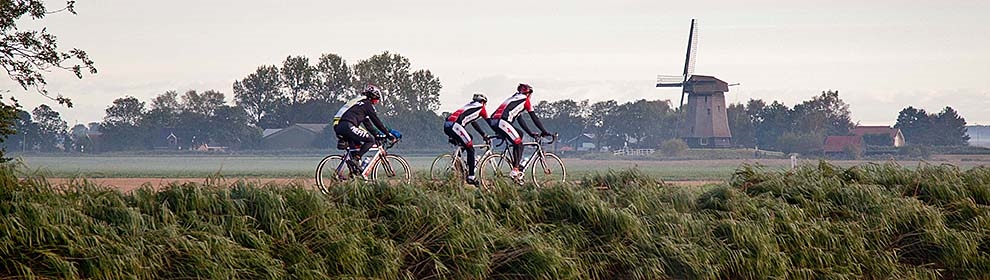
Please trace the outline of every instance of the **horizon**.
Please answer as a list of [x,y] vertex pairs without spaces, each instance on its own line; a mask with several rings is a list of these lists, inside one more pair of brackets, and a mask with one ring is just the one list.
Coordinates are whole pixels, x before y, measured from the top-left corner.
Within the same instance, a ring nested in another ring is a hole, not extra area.
[[112,100],[129,95],[146,102],[165,91],[214,90],[224,93],[229,104],[233,104],[232,82],[242,79],[262,65],[280,65],[286,56],[302,55],[314,60],[324,53],[337,53],[351,65],[387,50],[409,58],[413,69],[429,69],[442,83],[440,112],[454,110],[475,92],[483,92],[495,101],[506,98],[518,82],[528,82],[536,88],[535,102],[565,99],[601,101],[608,97],[621,103],[641,99],[678,101],[680,90],[654,88],[656,75],[681,73],[690,20],[698,18],[700,36],[695,74],[714,76],[731,83],[742,83],[726,92],[726,103],[743,103],[750,99],[777,100],[791,106],[828,90],[837,90],[850,109],[854,123],[865,125],[893,125],[900,110],[910,105],[934,113],[949,105],[972,125],[990,124],[990,81],[982,77],[990,63],[990,20],[982,16],[990,11],[990,3],[898,1],[855,3],[756,1],[744,4],[709,1],[687,5],[632,1],[601,3],[593,1],[510,2],[469,4],[451,1],[338,3],[306,0],[287,7],[277,3],[236,1],[145,3],[110,0],[76,4],[77,15],[58,13],[40,22],[24,20],[23,30],[42,24],[57,36],[61,47],[87,50],[100,72],[79,80],[68,73],[48,72],[49,90],[73,99],[75,108],[60,107],[31,90],[25,91],[9,79],[0,80],[0,88],[9,88],[27,110],[47,102],[71,125],[101,120]]

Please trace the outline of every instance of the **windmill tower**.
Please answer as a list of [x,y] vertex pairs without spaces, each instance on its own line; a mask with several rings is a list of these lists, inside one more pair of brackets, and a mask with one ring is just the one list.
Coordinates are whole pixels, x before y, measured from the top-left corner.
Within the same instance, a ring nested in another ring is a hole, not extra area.
[[[728,91],[729,84],[712,76],[693,75],[698,42],[697,37],[696,21],[692,18],[687,49],[682,76],[659,75],[656,87],[682,87],[682,93],[679,106],[683,117],[678,124],[677,135],[685,141],[691,148],[718,148],[730,146],[731,133],[728,126],[724,93]],[[685,94],[687,98],[687,105],[684,104]]]

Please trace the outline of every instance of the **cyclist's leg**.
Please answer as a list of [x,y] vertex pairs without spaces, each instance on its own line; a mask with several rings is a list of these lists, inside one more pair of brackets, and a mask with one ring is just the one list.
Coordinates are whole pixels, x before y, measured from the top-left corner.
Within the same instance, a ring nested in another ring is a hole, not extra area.
[[522,143],[522,139],[521,135],[515,127],[510,123],[504,120],[498,120],[497,127],[493,127],[497,134],[501,137],[507,140],[511,143],[513,149],[511,162],[514,169],[518,170],[520,160],[522,156],[523,148]]
[[445,126],[445,133],[452,138],[465,150],[467,159],[466,159],[468,170],[467,179],[474,179],[474,170],[476,165],[475,160],[475,152],[470,135],[464,127],[457,123],[450,122],[450,126]]
[[356,152],[352,153],[353,157],[352,158],[356,161],[360,159],[373,145],[374,139],[370,133],[359,127],[345,121],[338,124],[335,128],[335,132],[339,135],[343,135],[344,138],[353,143],[361,143],[360,149]]

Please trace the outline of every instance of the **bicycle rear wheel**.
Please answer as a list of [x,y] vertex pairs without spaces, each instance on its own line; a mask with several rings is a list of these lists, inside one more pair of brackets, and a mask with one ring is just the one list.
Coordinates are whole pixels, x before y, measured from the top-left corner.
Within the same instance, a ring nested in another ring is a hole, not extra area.
[[453,177],[458,179],[463,176],[464,164],[462,160],[453,158],[451,154],[443,154],[436,157],[430,167],[430,172],[431,180],[447,180]]
[[338,155],[333,155],[323,158],[317,166],[315,179],[318,188],[325,193],[329,192],[329,186],[334,182],[343,180],[346,176],[347,168],[344,166],[342,156]]
[[535,185],[539,187],[548,187],[563,184],[566,179],[566,169],[561,159],[556,155],[552,153],[544,153],[542,160],[538,160],[529,167],[529,171]]
[[411,181],[411,175],[412,171],[409,166],[408,162],[400,156],[396,155],[388,155],[377,162],[371,175],[372,180],[382,182],[388,182],[392,183],[407,182]]
[[493,188],[496,182],[502,180],[513,181],[510,175],[512,169],[512,165],[508,157],[497,154],[494,154],[482,159],[478,164],[478,179],[483,188],[488,189]]

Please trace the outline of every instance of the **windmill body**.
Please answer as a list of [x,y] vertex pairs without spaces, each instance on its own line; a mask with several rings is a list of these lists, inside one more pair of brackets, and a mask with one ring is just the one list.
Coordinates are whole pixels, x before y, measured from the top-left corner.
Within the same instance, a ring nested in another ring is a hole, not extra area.
[[[731,134],[728,125],[725,102],[725,94],[728,90],[729,84],[713,76],[693,75],[693,68],[697,45],[697,33],[694,20],[692,20],[684,69],[684,74],[680,76],[662,76],[658,77],[657,87],[682,87],[682,92],[680,108],[682,118],[678,124],[677,135],[693,148],[722,148],[731,146]],[[686,95],[687,105],[683,104]]]

